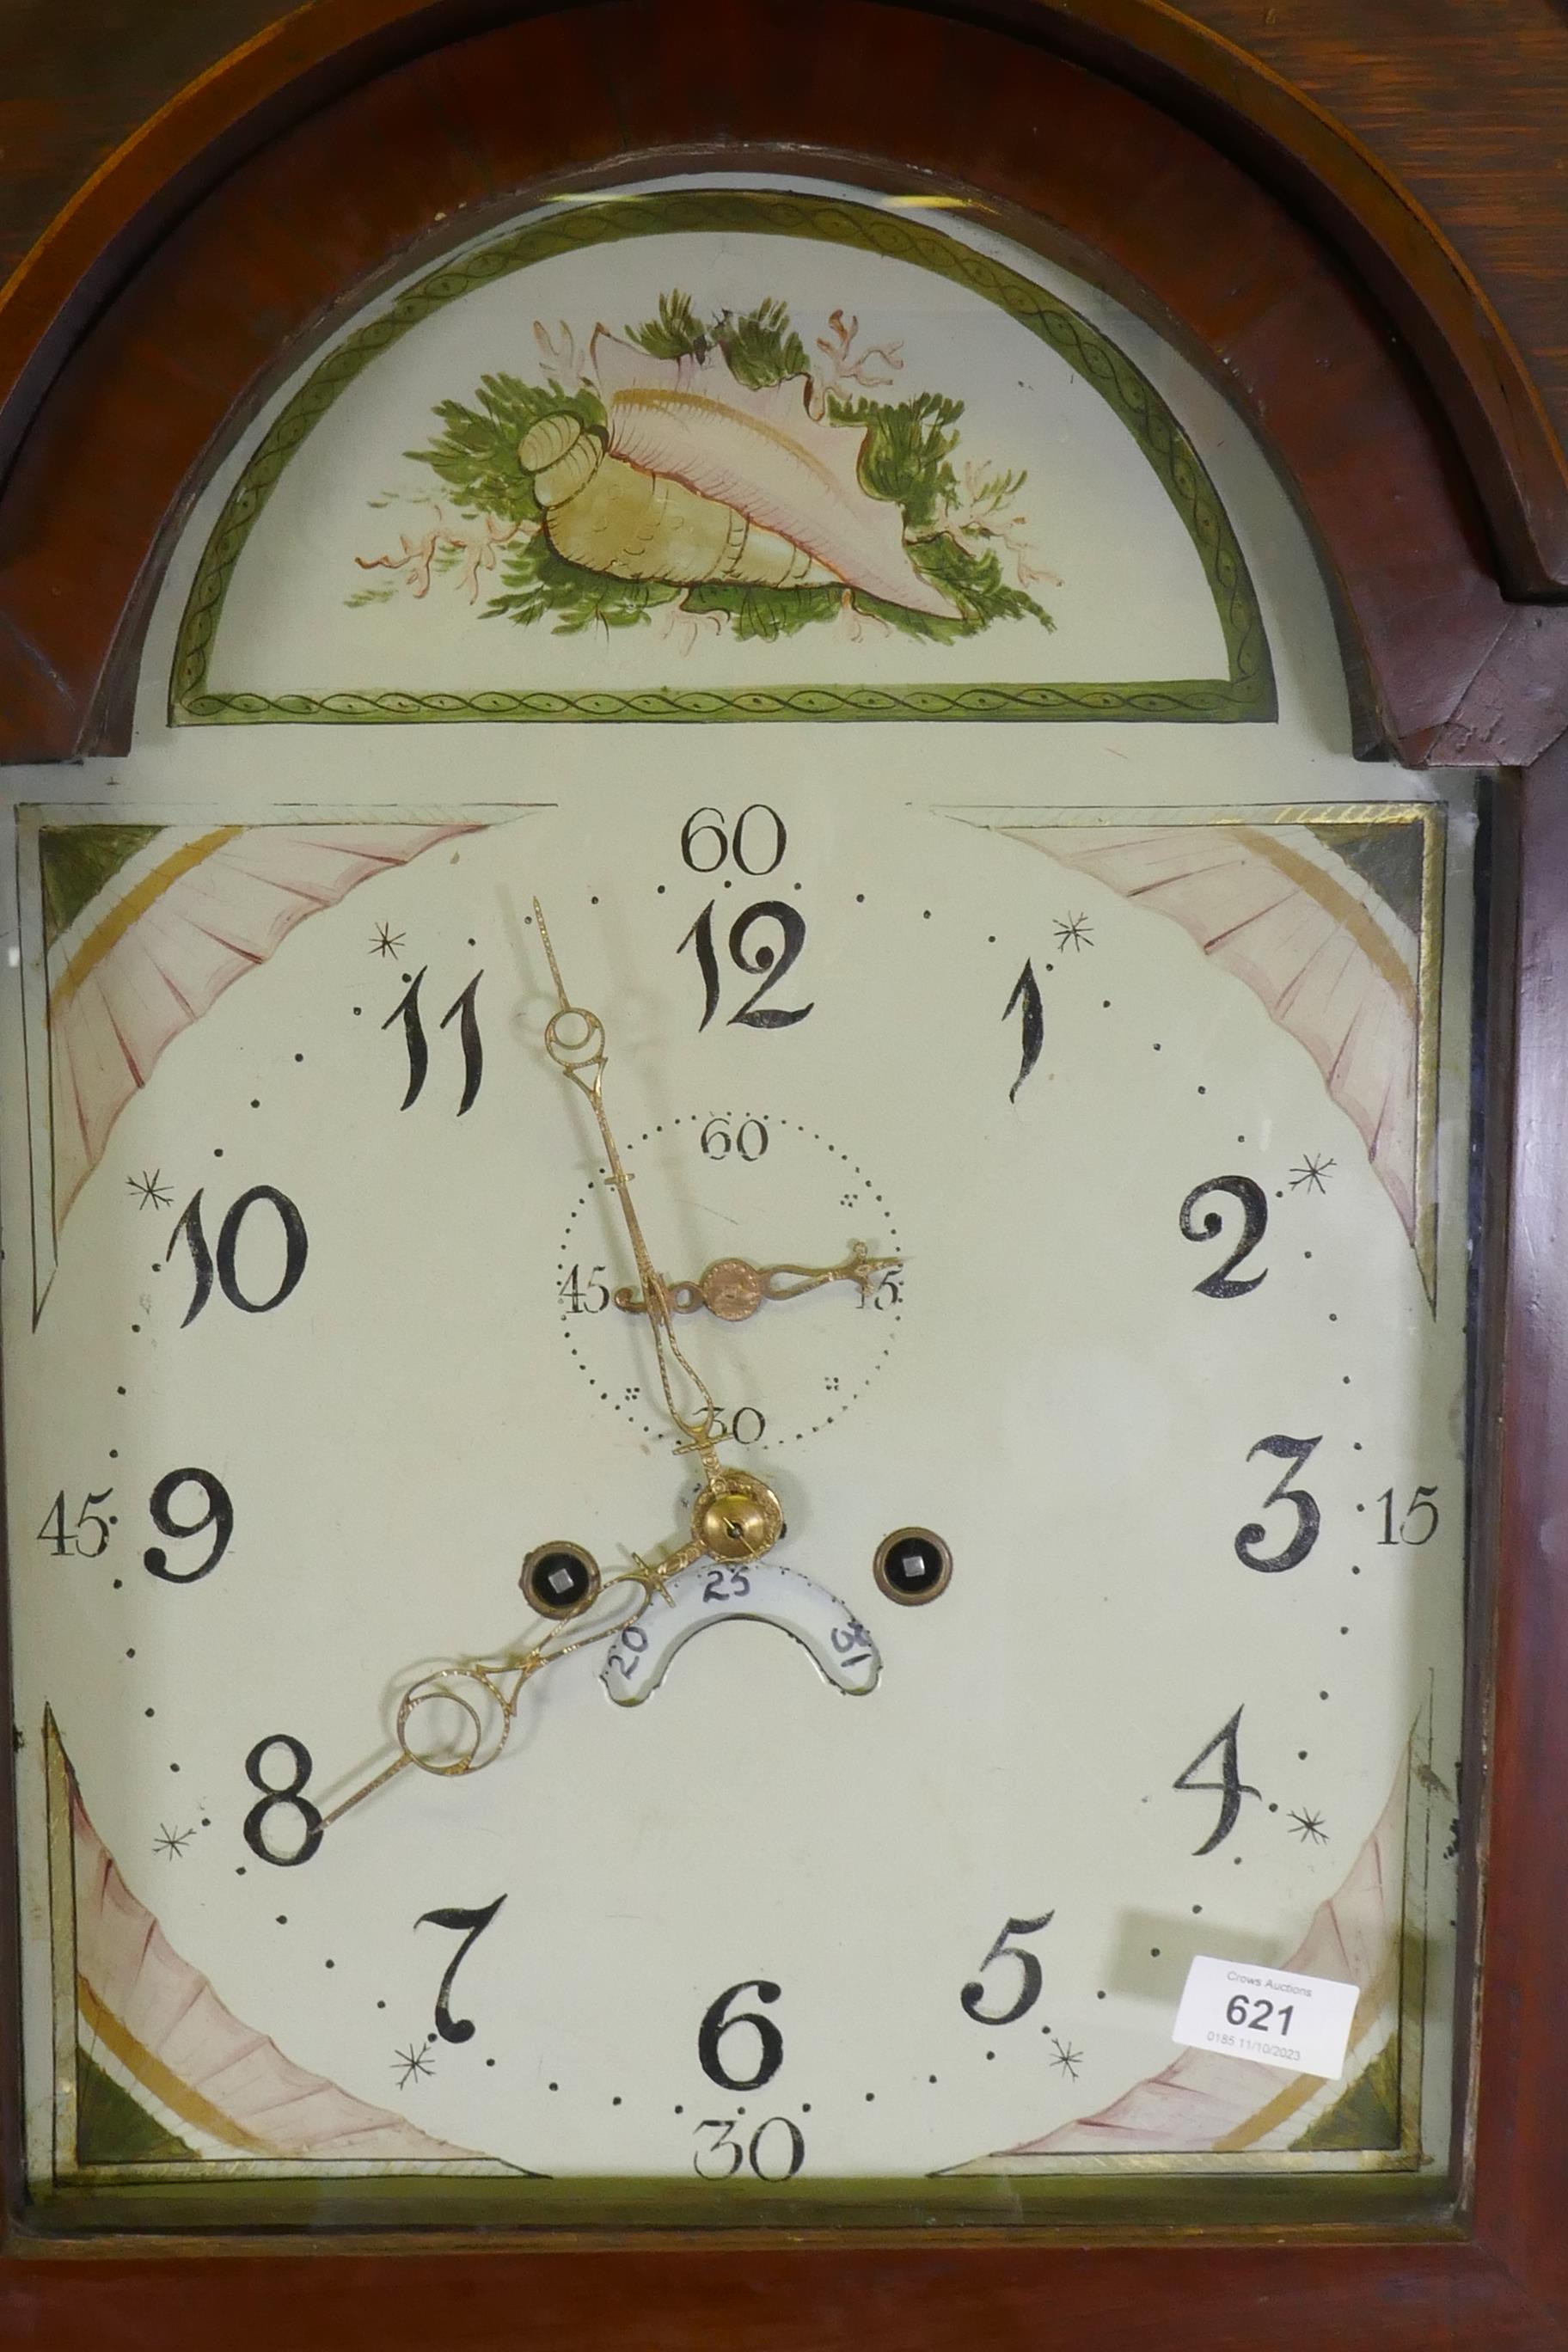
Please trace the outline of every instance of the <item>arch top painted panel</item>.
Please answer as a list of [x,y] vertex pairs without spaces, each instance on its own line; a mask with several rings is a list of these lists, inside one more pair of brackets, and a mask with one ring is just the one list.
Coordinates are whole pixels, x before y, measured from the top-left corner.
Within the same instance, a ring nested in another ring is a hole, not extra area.
[[979,204],[708,180],[552,201],[385,296],[343,331],[257,427],[197,562],[174,646],[168,705],[174,724],[528,720],[976,719],[1267,720],[1277,715],[1272,666],[1258,601],[1229,516],[1182,425],[1134,361],[1071,301],[1074,281],[994,232]]

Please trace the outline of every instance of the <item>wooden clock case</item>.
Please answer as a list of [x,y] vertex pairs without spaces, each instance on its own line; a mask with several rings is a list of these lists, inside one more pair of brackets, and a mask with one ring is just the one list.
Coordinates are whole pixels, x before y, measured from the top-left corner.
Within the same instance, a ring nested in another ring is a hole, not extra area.
[[[1335,604],[1362,757],[1499,769],[1479,1397],[1467,1837],[1475,2020],[1465,2061],[1470,2126],[1450,2205],[1350,2226],[1280,2217],[1250,2231],[974,2231],[943,2245],[816,2240],[558,2246],[396,2236],[367,2244],[48,2243],[23,2213],[16,2083],[5,2079],[5,2161],[11,2232],[0,2267],[0,2340],[59,2352],[79,2345],[526,2343],[809,2352],[858,2341],[927,2352],[964,2343],[1180,2346],[1540,2352],[1568,2345],[1568,1963],[1562,1931],[1568,1872],[1568,467],[1537,379],[1568,329],[1563,236],[1551,224],[1491,240],[1537,350],[1527,364],[1483,285],[1405,184],[1308,93],[1354,66],[1349,31],[1297,34],[1294,79],[1262,61],[1277,11],[1232,0],[1237,40],[1155,0],[956,0],[942,7],[840,0],[599,0],[526,10],[470,0],[314,0],[286,17],[225,3],[213,19],[250,34],[157,107],[131,56],[56,101],[89,169],[129,113],[135,121],[0,287],[0,764],[63,761],[125,749],[141,640],[167,550],[216,459],[268,393],[370,294],[550,187],[581,188],[679,169],[809,169],[860,184],[977,194],[1008,231],[1140,310],[1222,385],[1272,457],[1311,534]],[[1464,67],[1462,30],[1402,0],[1381,0],[1390,137],[1423,105],[1421,73]],[[1449,200],[1482,219],[1489,184],[1525,185],[1504,113],[1527,102],[1507,56],[1470,90],[1468,126],[1496,160],[1449,173]],[[1548,84],[1568,97],[1568,33],[1521,4]],[[16,1922],[7,1895],[0,1960],[0,2038],[15,2064]]]

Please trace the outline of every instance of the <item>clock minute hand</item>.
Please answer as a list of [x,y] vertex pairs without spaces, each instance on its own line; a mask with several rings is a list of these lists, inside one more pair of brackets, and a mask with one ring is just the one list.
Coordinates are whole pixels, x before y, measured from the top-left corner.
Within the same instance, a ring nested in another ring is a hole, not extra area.
[[[733,1567],[760,1559],[779,1540],[784,1523],[778,1498],[762,1478],[720,1461],[713,1432],[720,1414],[715,1398],[674,1337],[669,1302],[653,1266],[601,1094],[608,1046],[604,1024],[593,1011],[570,1003],[541,908],[535,898],[532,909],[557,991],[558,1009],[545,1027],[545,1044],[554,1062],[587,1098],[594,1111],[643,1288],[667,1411],[682,1441],[678,1450],[700,1454],[707,1477],[691,1507],[689,1538],[672,1552],[649,1561],[634,1553],[634,1567],[607,1580],[605,1591],[623,1583],[638,1591],[636,1608],[606,1625],[571,1620],[519,1651],[435,1669],[405,1687],[395,1720],[399,1754],[320,1816],[320,1829],[328,1828],[412,1766],[443,1778],[462,1778],[495,1760],[507,1745],[523,1690],[542,1668],[625,1631],[658,1594],[668,1601],[667,1584],[679,1570],[707,1558]],[[421,1707],[439,1700],[455,1709],[468,1729],[445,1752],[423,1751],[413,1744],[408,1728]],[[689,1418],[677,1407],[669,1361],[679,1365],[701,1403],[700,1418]],[[581,1028],[576,1038],[563,1033],[571,1023]]]
[[[631,1186],[603,1104],[603,1079],[607,1058],[607,1039],[604,1023],[595,1012],[570,1003],[538,898],[533,898],[533,914],[557,992],[558,1008],[545,1026],[544,1042],[553,1062],[589,1101],[602,1139],[610,1181],[621,1206],[645,1301],[667,1412],[683,1440],[678,1451],[698,1453],[710,1482],[720,1474],[714,1433],[721,1414],[711,1390],[686,1357],[676,1337],[664,1286],[656,1273],[631,1196]],[[700,1417],[689,1419],[677,1407],[669,1361],[679,1367],[700,1402]],[[580,1024],[580,1037],[564,1034],[572,1024]]]
[[[537,1674],[584,1649],[616,1639],[646,1612],[664,1576],[704,1555],[704,1546],[694,1540],[671,1558],[650,1566],[637,1559],[636,1568],[607,1579],[603,1594],[625,1584],[636,1595],[631,1609],[605,1622],[581,1617],[535,1633],[532,1638],[502,1653],[438,1667],[420,1675],[402,1689],[394,1723],[399,1755],[321,1813],[321,1827],[326,1829],[412,1766],[440,1778],[463,1778],[498,1760],[509,1741],[524,1689]],[[448,1722],[446,1748],[423,1748],[416,1745],[409,1728],[421,1708],[440,1700],[456,1712],[459,1727]]]
[[[750,1473],[720,1469],[692,1505],[689,1538],[670,1554],[650,1561],[634,1553],[634,1566],[605,1580],[605,1595],[620,1584],[634,1589],[635,1606],[606,1622],[570,1620],[500,1655],[468,1660],[426,1672],[403,1688],[394,1723],[399,1755],[319,1815],[323,1832],[412,1766],[440,1778],[463,1778],[498,1760],[509,1741],[523,1691],[535,1675],[582,1650],[616,1639],[646,1612],[656,1593],[668,1602],[668,1580],[704,1558],[736,1566],[757,1559],[775,1542],[780,1528],[776,1497]],[[466,1724],[441,1751],[416,1747],[409,1728],[422,1706],[442,1701]]]
[[[676,1337],[669,1297],[653,1265],[631,1195],[631,1186],[603,1104],[603,1078],[608,1053],[605,1025],[595,1012],[571,1004],[540,903],[535,898],[532,910],[557,992],[558,1008],[545,1027],[545,1045],[553,1061],[590,1102],[601,1137],[610,1178],[622,1209],[642,1289],[666,1409],[680,1438],[677,1451],[700,1456],[706,1479],[692,1508],[689,1543],[670,1559],[651,1564],[638,1560],[635,1572],[650,1592],[693,1559],[707,1556],[730,1565],[757,1560],[774,1546],[784,1529],[782,1507],[773,1489],[754,1474],[722,1464],[716,1450],[720,1411],[711,1390],[687,1357]],[[671,1362],[684,1374],[700,1404],[700,1417],[687,1417],[676,1403]],[[565,1034],[574,1024],[579,1034]]]

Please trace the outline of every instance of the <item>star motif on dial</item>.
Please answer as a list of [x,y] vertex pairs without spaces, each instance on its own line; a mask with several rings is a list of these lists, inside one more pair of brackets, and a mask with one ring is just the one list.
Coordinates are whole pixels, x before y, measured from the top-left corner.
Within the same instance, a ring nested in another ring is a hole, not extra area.
[[1092,929],[1086,915],[1080,914],[1056,920],[1054,927],[1058,949],[1065,949],[1070,945],[1076,952],[1093,946]]
[[1321,1192],[1326,1191],[1326,1176],[1337,1165],[1332,1157],[1304,1154],[1302,1163],[1290,1171],[1291,1190],[1305,1188]]
[[172,1193],[163,1188],[161,1170],[155,1170],[150,1173],[144,1171],[140,1177],[126,1177],[127,1185],[139,1196],[139,1206],[142,1208],[151,1205],[162,1208],[172,1204]]
[[167,1825],[160,1824],[160,1834],[153,1842],[153,1852],[164,1853],[169,1860],[183,1858],[184,1846],[195,1835],[194,1830],[173,1831]]
[[405,2087],[416,2077],[433,2074],[433,2063],[424,2049],[412,2041],[406,2050],[397,2050],[392,2067],[398,2075],[399,2088]]
[[1291,1826],[1289,1833],[1302,1842],[1327,1843],[1322,1816],[1304,1811],[1293,1811],[1289,1817]]
[[1083,2054],[1080,2049],[1075,2049],[1069,2041],[1065,2043],[1058,2038],[1053,2038],[1053,2047],[1056,2053],[1049,2063],[1069,2079],[1077,2079]]
[[384,922],[377,926],[369,952],[384,957],[395,956],[402,951],[405,936],[401,932],[394,934],[387,923]]

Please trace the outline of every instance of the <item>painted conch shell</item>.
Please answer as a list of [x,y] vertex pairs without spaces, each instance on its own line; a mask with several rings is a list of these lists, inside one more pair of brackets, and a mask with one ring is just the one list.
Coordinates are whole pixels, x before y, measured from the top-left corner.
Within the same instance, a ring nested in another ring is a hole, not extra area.
[[656,358],[598,328],[591,344],[592,363],[607,412],[604,443],[565,410],[543,418],[522,437],[518,458],[533,480],[550,541],[566,560],[617,577],[682,583],[730,580],[785,587],[834,583],[932,616],[953,618],[957,609],[916,570],[904,546],[899,506],[867,492],[857,473],[866,432],[812,418],[806,408],[809,378],[800,375],[761,389],[741,384],[718,352],[670,362]]

